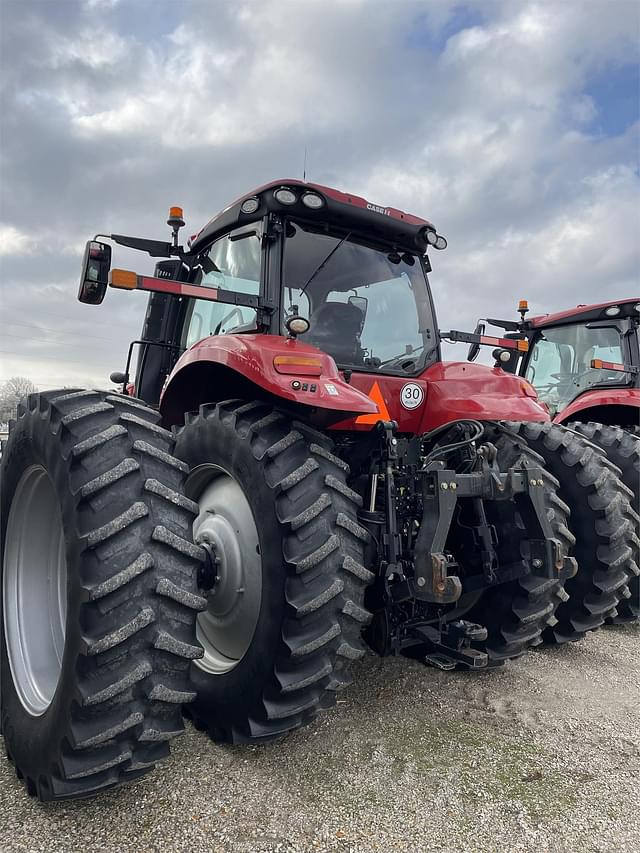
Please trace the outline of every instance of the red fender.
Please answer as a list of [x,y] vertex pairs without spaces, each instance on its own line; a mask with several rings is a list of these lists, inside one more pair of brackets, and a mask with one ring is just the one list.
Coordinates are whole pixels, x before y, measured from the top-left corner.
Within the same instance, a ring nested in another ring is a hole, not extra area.
[[[365,394],[345,382],[338,372],[335,362],[329,355],[297,339],[259,334],[211,336],[196,343],[181,356],[167,380],[161,397],[160,409],[164,419],[169,425],[181,421],[186,405],[191,406],[195,398],[205,401],[193,384],[203,382],[209,367],[209,376],[224,374],[235,382],[235,394],[249,382],[277,398],[322,410],[324,418],[333,422],[349,414],[368,414],[377,412],[376,404]],[[223,397],[211,396],[212,401]],[[277,358],[285,360],[277,365]],[[233,391],[226,396],[234,396]]]
[[574,400],[554,418],[554,422],[561,423],[576,419],[582,411],[596,407],[607,406],[622,406],[640,409],[640,390],[631,388],[612,388],[610,389],[596,389],[585,392]]

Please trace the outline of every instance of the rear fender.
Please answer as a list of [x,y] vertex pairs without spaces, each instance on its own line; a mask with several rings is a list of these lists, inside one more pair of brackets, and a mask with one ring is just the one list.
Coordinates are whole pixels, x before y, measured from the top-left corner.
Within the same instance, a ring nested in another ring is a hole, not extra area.
[[576,420],[583,421],[593,420],[601,423],[627,425],[640,425],[640,389],[626,388],[612,388],[610,389],[595,389],[582,394],[574,400],[554,418],[554,422],[561,424]]
[[[212,336],[197,343],[181,356],[169,377],[160,400],[160,410],[165,424],[169,426],[182,423],[184,413],[198,408],[201,403],[214,402],[232,397],[271,399],[294,411],[304,411],[306,418],[320,425],[327,425],[350,415],[370,414],[377,412],[377,406],[368,396],[345,382],[341,377],[332,358],[325,353],[296,339],[254,334]],[[278,368],[273,361],[279,356],[294,362]],[[312,359],[313,365],[295,364],[296,359]]]

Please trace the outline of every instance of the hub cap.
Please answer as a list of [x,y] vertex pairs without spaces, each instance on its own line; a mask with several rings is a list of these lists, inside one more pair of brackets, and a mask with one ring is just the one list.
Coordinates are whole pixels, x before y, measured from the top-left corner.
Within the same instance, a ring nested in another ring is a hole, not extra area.
[[194,663],[207,672],[218,675],[231,671],[242,659],[251,645],[260,612],[262,589],[262,564],[258,534],[251,507],[240,485],[226,470],[214,465],[202,465],[193,470],[187,483],[187,493],[198,502],[200,512],[193,525],[194,541],[199,544],[208,543],[217,559],[216,569],[217,577],[209,593],[207,610],[199,614],[197,622],[197,637],[204,649],[204,656]]
[[32,466],[23,473],[16,489],[9,514],[4,553],[3,600],[4,623],[9,663],[17,694],[26,711],[33,716],[41,716],[51,704],[60,678],[66,632],[67,586],[66,546],[59,501],[47,472],[40,466]]

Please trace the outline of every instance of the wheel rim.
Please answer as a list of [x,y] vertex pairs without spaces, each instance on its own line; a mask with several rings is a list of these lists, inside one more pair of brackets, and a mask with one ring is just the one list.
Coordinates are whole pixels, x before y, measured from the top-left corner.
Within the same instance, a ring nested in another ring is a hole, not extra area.
[[196,627],[197,636],[205,655],[194,663],[210,674],[220,675],[231,671],[242,659],[251,645],[259,616],[262,597],[262,562],[257,528],[249,502],[241,486],[227,471],[217,465],[201,465],[193,471],[187,483],[187,493],[198,501],[199,513],[193,525],[194,542],[201,544],[209,544],[218,561],[216,568],[217,578],[208,595],[208,608],[198,615]]
[[42,466],[32,466],[23,473],[16,489],[9,513],[4,555],[3,596],[4,625],[9,664],[17,694],[26,711],[33,716],[41,716],[52,702],[61,674],[66,632],[67,584],[66,545],[59,501],[50,478]]

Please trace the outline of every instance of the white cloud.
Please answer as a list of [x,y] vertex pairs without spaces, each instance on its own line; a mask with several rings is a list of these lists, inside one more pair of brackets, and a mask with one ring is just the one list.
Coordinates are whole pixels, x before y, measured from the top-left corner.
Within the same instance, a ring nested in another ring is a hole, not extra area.
[[35,251],[36,247],[30,235],[22,231],[11,225],[0,223],[0,255],[30,254]]

